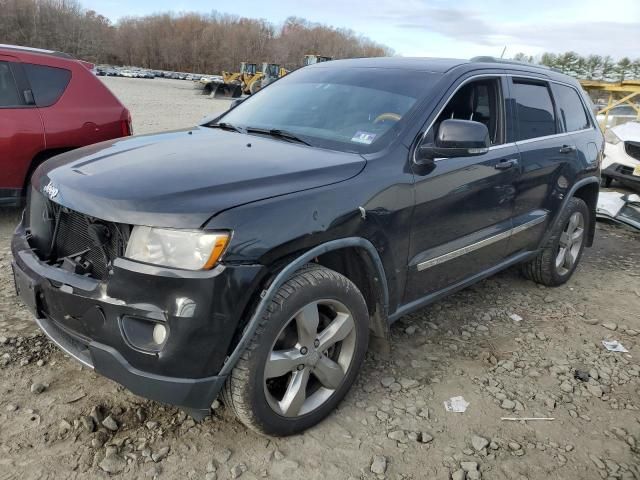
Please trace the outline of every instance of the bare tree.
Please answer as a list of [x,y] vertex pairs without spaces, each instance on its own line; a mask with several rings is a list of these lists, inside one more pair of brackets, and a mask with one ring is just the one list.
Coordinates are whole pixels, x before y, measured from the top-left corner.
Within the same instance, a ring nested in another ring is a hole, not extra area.
[[124,17],[115,25],[97,12],[83,9],[77,0],[0,0],[0,42],[65,51],[80,58],[99,63],[123,64],[178,71],[213,72],[238,69],[240,62],[245,61],[259,64],[263,62],[278,63],[289,68],[301,67],[304,54],[318,54],[341,58],[392,55],[393,51],[349,30],[338,29],[293,17],[278,26],[262,20],[239,17],[213,11],[209,14],[189,13],[163,13],[140,17]]

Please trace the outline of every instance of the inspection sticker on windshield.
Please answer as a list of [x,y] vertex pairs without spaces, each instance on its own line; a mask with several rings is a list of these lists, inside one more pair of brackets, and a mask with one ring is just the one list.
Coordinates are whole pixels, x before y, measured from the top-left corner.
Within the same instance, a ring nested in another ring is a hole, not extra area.
[[361,131],[357,131],[350,141],[369,145],[373,142],[376,136],[377,135],[372,133]]

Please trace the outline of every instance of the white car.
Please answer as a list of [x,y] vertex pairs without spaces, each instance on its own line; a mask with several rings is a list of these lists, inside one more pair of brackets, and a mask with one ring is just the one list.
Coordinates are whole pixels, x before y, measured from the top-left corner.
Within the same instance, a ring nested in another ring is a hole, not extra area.
[[604,158],[602,164],[602,173],[601,186],[609,187],[613,179],[618,180],[630,186],[640,188],[640,122],[627,122],[627,123],[610,128],[606,130],[605,135],[606,145],[605,143]]
[[[613,108],[609,111],[608,115],[602,114],[597,114],[597,120],[603,129],[617,126],[630,121],[636,121],[640,120],[640,115],[631,105],[620,105]],[[604,106],[600,106],[599,108],[604,108]],[[606,119],[606,125],[604,124]]]

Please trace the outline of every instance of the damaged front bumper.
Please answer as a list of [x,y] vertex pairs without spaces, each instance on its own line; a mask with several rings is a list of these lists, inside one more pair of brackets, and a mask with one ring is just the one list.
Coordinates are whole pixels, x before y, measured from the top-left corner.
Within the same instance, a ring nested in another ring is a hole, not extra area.
[[637,167],[626,165],[619,163],[613,163],[601,172],[603,176],[618,180],[624,183],[636,186],[640,186],[640,175],[637,174]]
[[[44,333],[63,350],[80,362],[143,397],[179,406],[198,417],[206,413],[226,381],[226,375],[219,375],[235,336],[237,328],[259,279],[261,265],[219,266],[210,271],[184,271],[137,263],[121,258],[115,260],[112,273],[106,282],[75,274],[41,261],[31,249],[24,228],[21,224],[12,238],[13,268],[16,287],[22,301],[31,310]],[[156,324],[164,327],[164,339],[159,343],[153,341],[152,331]]]

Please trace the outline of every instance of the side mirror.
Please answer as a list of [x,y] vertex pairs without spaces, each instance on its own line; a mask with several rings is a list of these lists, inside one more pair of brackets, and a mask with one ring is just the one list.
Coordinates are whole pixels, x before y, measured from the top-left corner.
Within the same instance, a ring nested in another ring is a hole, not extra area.
[[439,126],[436,139],[434,144],[424,144],[419,146],[416,156],[417,160],[428,163],[436,158],[464,157],[481,155],[488,152],[490,145],[489,133],[487,127],[483,123],[467,120],[449,119],[441,122]]
[[230,104],[229,110],[231,110],[233,109],[240,104],[246,99],[246,97],[244,98],[237,98],[231,101]]

